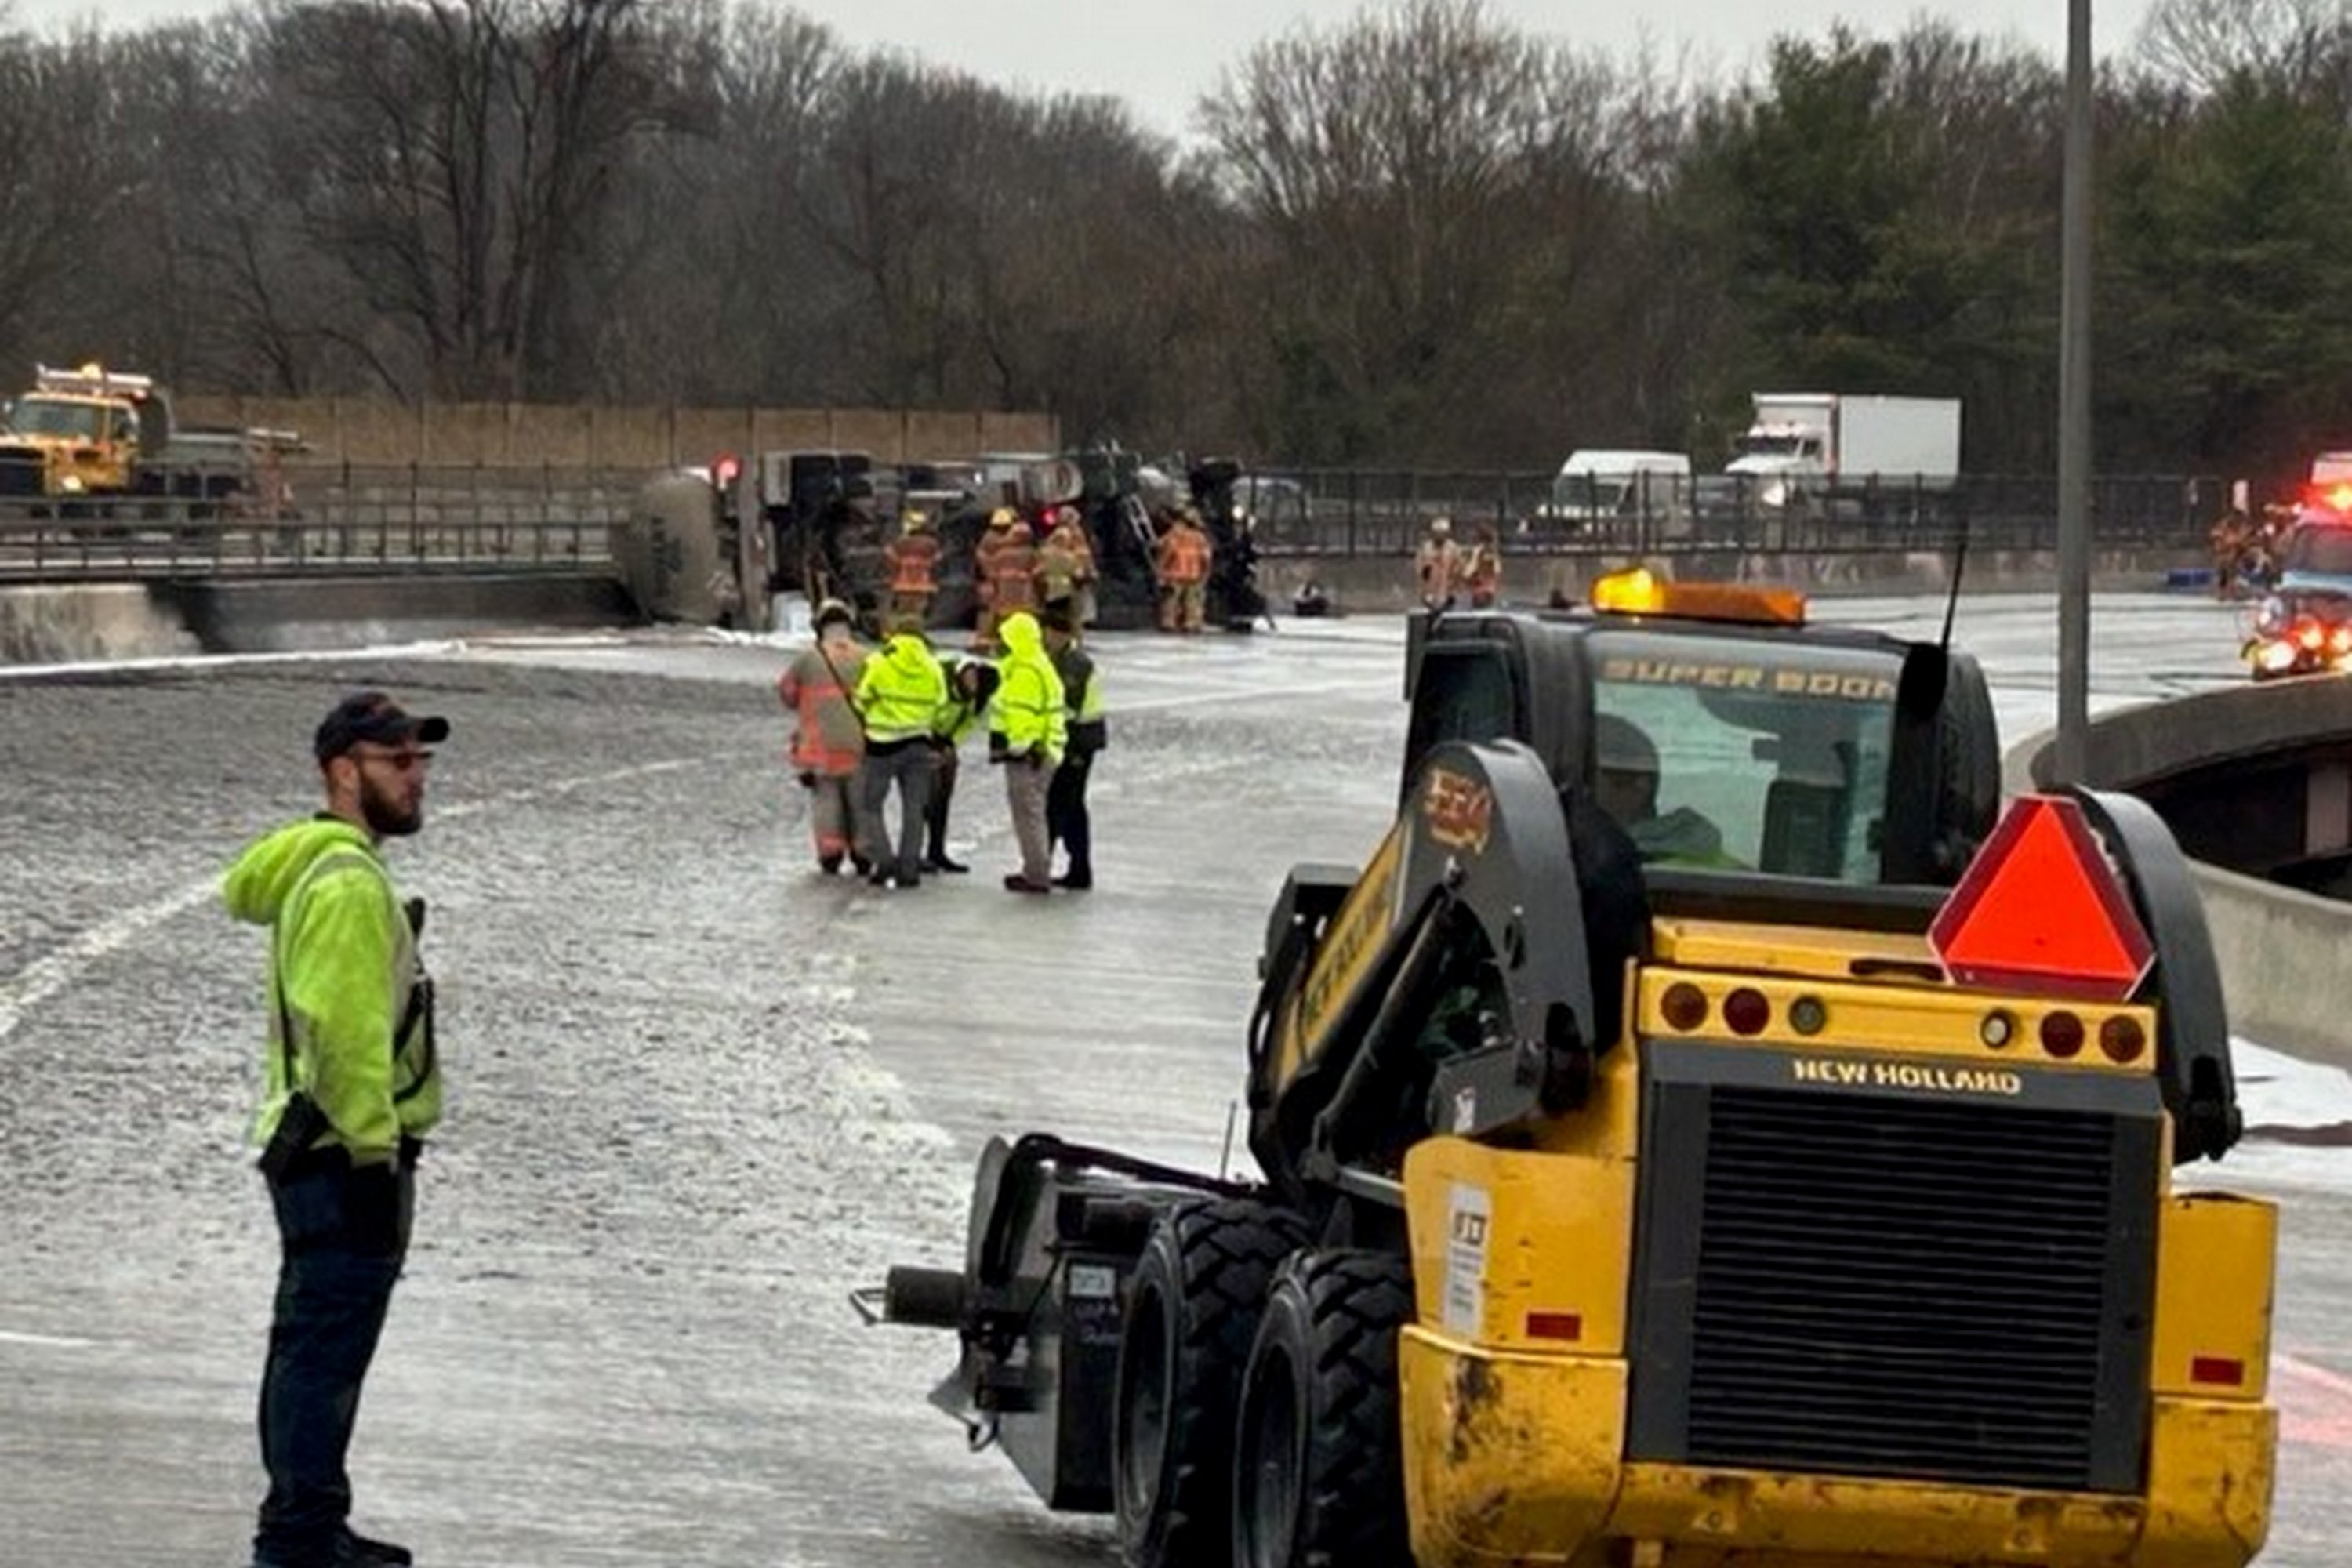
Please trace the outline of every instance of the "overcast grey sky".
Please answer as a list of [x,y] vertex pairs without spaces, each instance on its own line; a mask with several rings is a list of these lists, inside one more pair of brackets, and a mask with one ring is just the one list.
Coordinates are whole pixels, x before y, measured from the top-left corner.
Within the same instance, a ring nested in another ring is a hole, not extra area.
[[[1192,105],[1252,44],[1306,26],[1336,27],[1363,10],[1361,0],[804,0],[794,8],[825,23],[853,47],[897,47],[1008,88],[1109,93],[1129,102],[1145,126],[1175,136],[1187,131]],[[1714,75],[1729,75],[1755,62],[1778,31],[1821,37],[1842,17],[1870,35],[1892,35],[1918,15],[1939,16],[1969,32],[2013,40],[2063,63],[2067,0],[1949,0],[1926,6],[1897,0],[1487,0],[1492,14],[1529,30],[1629,58],[1646,39],[1664,61],[1688,57]],[[2131,46],[2149,0],[2094,0],[2095,47],[2102,57]],[[204,0],[109,0],[102,13],[114,26],[216,10]],[[13,0],[17,17],[40,28],[100,12],[89,0]]]

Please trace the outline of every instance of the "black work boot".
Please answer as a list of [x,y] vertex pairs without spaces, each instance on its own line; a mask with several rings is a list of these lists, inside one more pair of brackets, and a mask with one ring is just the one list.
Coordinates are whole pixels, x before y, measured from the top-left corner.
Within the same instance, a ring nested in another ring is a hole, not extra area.
[[404,1546],[362,1536],[346,1527],[341,1537],[341,1562],[352,1568],[409,1568],[414,1562],[414,1553]]

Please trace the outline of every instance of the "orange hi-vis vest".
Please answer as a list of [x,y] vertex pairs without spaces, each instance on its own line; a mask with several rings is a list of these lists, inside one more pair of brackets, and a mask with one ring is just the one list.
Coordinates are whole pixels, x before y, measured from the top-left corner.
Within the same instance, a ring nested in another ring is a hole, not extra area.
[[789,755],[793,768],[832,778],[855,773],[864,753],[863,729],[845,688],[854,689],[863,670],[866,651],[856,647],[823,651],[813,646],[800,651],[777,680],[780,700],[798,719]]

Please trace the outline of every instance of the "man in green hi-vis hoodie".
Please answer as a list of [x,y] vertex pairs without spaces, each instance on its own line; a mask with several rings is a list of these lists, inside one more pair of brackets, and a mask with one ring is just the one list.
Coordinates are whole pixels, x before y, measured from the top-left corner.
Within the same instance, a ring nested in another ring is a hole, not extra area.
[[429,983],[417,958],[422,902],[402,903],[380,853],[382,839],[413,834],[421,826],[429,749],[449,733],[446,719],[410,716],[381,691],[346,697],[318,727],[313,742],[326,796],[324,811],[267,834],[238,855],[223,883],[229,914],[271,931],[266,1093],[255,1131],[282,1242],[278,1288],[258,1411],[260,1447],[270,1482],[255,1536],[254,1568],[339,1568],[411,1562],[407,1550],[353,1533],[346,1458],[360,1395],[409,1241],[415,1164],[441,1109]]

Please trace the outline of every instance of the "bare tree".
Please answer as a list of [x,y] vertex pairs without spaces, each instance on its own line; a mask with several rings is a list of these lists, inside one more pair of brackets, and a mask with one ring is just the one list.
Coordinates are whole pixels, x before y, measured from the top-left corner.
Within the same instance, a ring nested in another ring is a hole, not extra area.
[[70,350],[33,341],[54,332],[66,282],[92,255],[93,239],[127,197],[137,171],[132,159],[111,153],[117,120],[103,68],[105,39],[92,28],[79,28],[56,43],[45,43],[20,33],[0,33],[0,167],[8,173],[0,182],[0,346],[57,359]]
[[2238,77],[2273,83],[2297,93],[2319,82],[2336,82],[2344,75],[2352,16],[2344,0],[2156,0],[2140,29],[2135,53],[2140,66],[2162,80],[2209,95]]
[[[1329,458],[1504,447],[1517,438],[1470,407],[1519,372],[1530,323],[1576,301],[1598,255],[1612,245],[1612,205],[1627,182],[1615,135],[1626,106],[1617,73],[1600,62],[1541,44],[1490,19],[1476,0],[1409,0],[1334,35],[1300,33],[1254,50],[1202,105],[1214,177],[1247,220],[1264,226],[1272,250],[1261,289],[1274,373],[1286,383],[1271,402],[1305,418]],[[1265,437],[1286,444],[1303,439],[1306,427]]]
[[418,343],[427,386],[437,395],[521,397],[563,379],[564,330],[574,321],[577,247],[604,208],[620,147],[660,111],[642,47],[641,0],[333,0],[275,12],[265,65],[299,110],[280,132],[299,137],[317,166],[302,213],[310,237],[352,274],[374,309],[400,323]]

